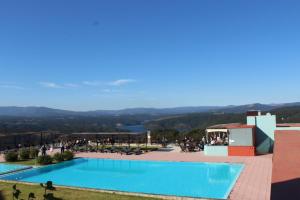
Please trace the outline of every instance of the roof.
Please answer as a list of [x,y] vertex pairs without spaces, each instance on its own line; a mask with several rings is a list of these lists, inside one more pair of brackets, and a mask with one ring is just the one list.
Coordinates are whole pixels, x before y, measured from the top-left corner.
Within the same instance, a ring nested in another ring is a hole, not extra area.
[[280,123],[282,124],[277,124],[277,127],[300,127],[300,123]]
[[299,155],[300,149],[300,131],[282,130],[276,130],[275,133],[275,140],[273,158],[272,188],[271,200],[287,199],[285,198],[291,195],[294,197],[291,199],[300,199],[300,192],[299,188],[300,184],[300,167],[299,169],[300,163]]
[[228,124],[220,124],[211,126],[206,129],[232,129],[247,128],[253,128],[256,126],[252,125],[248,125],[239,123],[232,123]]

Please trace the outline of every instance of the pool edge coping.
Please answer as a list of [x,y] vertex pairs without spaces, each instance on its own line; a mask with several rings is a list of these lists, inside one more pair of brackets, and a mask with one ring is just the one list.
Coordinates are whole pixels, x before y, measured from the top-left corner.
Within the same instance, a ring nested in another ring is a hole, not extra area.
[[234,179],[229,188],[228,191],[227,190],[225,197],[226,195],[226,199],[229,199],[232,192],[238,180],[242,174],[245,169],[246,165],[245,167],[245,164],[242,164],[242,166],[239,171],[234,178]]

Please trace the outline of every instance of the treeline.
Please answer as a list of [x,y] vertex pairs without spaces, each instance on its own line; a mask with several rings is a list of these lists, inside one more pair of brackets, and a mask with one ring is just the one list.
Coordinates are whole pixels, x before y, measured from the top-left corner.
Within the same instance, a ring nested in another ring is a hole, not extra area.
[[[217,124],[234,123],[246,123],[246,117],[245,113],[196,113],[192,114],[174,115],[167,116],[149,115],[145,114],[133,115],[108,116],[92,117],[77,116],[61,117],[0,117],[0,134],[21,133],[47,131],[55,131],[63,133],[86,132],[108,132],[119,131],[117,124],[128,125],[134,125],[146,122],[145,127],[152,131],[152,136],[154,140],[160,140],[163,136],[172,141],[187,136],[198,138],[202,137],[207,127]],[[294,106],[275,109],[270,111],[273,114],[277,114],[277,123],[300,123],[300,106]]]
[[277,115],[277,122],[280,123],[300,123],[300,106],[294,106],[290,107],[287,107],[275,109],[270,112]]
[[217,124],[234,123],[245,123],[246,121],[246,115],[244,114],[225,114],[203,113],[199,113],[197,114],[191,114],[183,115],[175,117],[165,118],[156,120],[146,123],[146,127],[149,129],[154,130],[163,130],[174,129],[180,132],[187,132],[191,131],[195,129],[203,130],[207,128],[209,126]]
[[[160,140],[164,136],[169,140],[173,141],[184,138],[185,136],[192,137],[196,140],[198,140],[205,136],[205,129],[211,125],[231,123],[246,123],[246,114],[244,113],[241,114],[237,113],[226,114],[222,113],[217,114],[211,113],[199,113],[197,114],[191,114],[169,117],[156,120],[146,123],[146,127],[152,130],[153,136],[156,140]],[[269,112],[277,116],[277,123],[300,123],[300,106],[290,106],[292,107],[287,107],[275,109]],[[266,112],[262,113],[265,114]]]
[[46,131],[57,131],[62,133],[85,132],[106,132],[117,131],[119,130],[117,126],[119,124],[132,125],[139,124],[147,120],[153,119],[153,117],[148,115],[124,115],[122,116],[114,116],[92,117],[42,117],[31,118],[29,117],[0,117],[0,134],[19,133],[35,132]]

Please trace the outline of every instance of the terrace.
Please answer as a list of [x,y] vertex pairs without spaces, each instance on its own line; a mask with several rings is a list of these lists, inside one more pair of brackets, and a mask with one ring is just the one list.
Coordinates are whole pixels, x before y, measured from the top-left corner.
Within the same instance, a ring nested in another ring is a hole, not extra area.
[[[272,168],[272,155],[268,155],[253,157],[231,157],[205,156],[203,152],[196,152],[186,153],[180,152],[179,147],[173,147],[173,151],[167,152],[163,151],[159,151],[151,152],[140,155],[124,155],[114,153],[80,152],[76,154],[76,157],[91,158],[111,159],[122,160],[142,160],[165,161],[197,162],[230,163],[243,163],[245,167],[230,194],[229,199],[236,200],[244,199],[255,200],[260,199],[264,200],[270,199],[271,182]],[[4,161],[0,156],[0,160]],[[189,179],[187,176],[187,180]]]
[[[228,197],[228,199],[235,200],[245,199],[250,200],[265,200],[270,199],[271,193],[272,165],[272,159],[273,155],[269,153],[274,143],[274,134],[275,130],[290,130],[299,129],[299,124],[280,124],[276,125],[276,117],[269,114],[265,115],[261,115],[257,112],[251,112],[247,117],[247,124],[224,124],[207,127],[204,151],[190,152],[182,151],[181,145],[175,144],[169,144],[166,152],[164,148],[159,148],[158,151],[144,151],[141,155],[132,154],[128,155],[120,150],[124,147],[134,148],[143,147],[151,147],[151,137],[149,133],[77,133],[70,135],[61,135],[59,139],[65,141],[71,141],[71,149],[75,149],[77,158],[85,158],[124,161],[155,161],[200,163],[216,163],[243,164],[244,168],[242,171]],[[176,199],[180,197],[156,194],[155,197],[170,199]],[[129,192],[129,194],[139,195],[148,197],[149,195],[139,193],[133,193]],[[120,148],[116,151],[111,150],[113,146]],[[194,177],[187,176],[186,181]],[[216,153],[216,148],[223,148]],[[48,154],[52,154],[60,150],[56,150]],[[101,151],[102,147],[109,150]],[[124,192],[115,192],[119,194],[124,194]],[[199,183],[204,182],[200,178]],[[181,197],[179,199],[191,199]],[[80,149],[77,144],[81,145]]]

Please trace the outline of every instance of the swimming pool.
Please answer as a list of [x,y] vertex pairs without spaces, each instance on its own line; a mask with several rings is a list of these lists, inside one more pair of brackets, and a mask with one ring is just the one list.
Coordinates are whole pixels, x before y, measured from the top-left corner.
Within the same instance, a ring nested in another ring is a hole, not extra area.
[[27,166],[19,165],[8,164],[0,163],[0,175],[1,175],[11,172],[19,170],[25,169],[29,168]]
[[187,197],[196,197],[209,198],[226,199],[230,192],[243,168],[243,164],[213,163],[180,162],[144,161],[115,160],[107,159],[93,159],[82,158],[71,161],[36,169],[28,170],[24,172],[14,174],[3,177],[4,180],[14,180],[26,182],[39,183],[51,180],[57,185],[96,189],[109,190],[128,192]]

